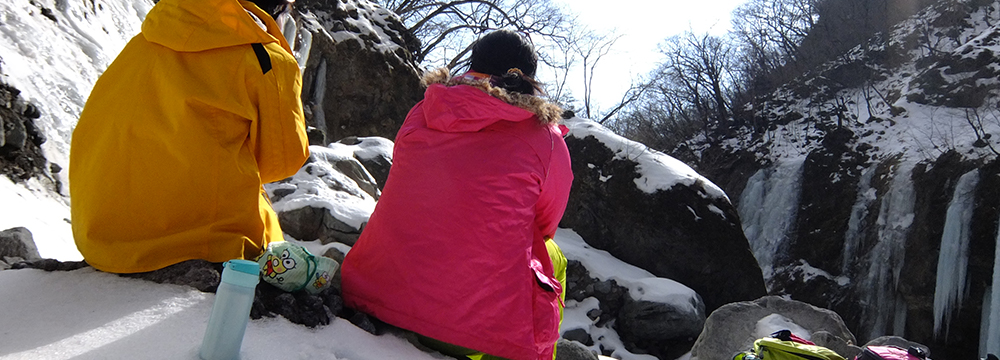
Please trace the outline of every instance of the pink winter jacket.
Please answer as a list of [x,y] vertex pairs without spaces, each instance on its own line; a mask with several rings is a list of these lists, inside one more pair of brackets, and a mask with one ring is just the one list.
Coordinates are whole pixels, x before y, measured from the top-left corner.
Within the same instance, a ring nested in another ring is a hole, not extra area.
[[553,117],[552,112],[521,104],[532,112],[509,104],[475,86],[432,84],[426,91],[425,98],[410,111],[396,138],[393,163],[384,191],[363,233],[341,266],[343,295],[347,305],[394,325],[442,341],[510,359],[550,359],[558,336],[560,287],[545,248],[544,239],[553,235],[565,209],[572,180],[568,150],[562,136],[564,127],[540,124],[537,113]]

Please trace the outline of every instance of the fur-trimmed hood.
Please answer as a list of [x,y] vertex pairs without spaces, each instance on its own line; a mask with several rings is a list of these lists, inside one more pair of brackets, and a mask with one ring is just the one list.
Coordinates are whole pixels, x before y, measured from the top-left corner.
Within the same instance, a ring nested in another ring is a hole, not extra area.
[[507,90],[491,85],[488,81],[482,80],[471,80],[460,77],[451,77],[449,71],[444,68],[440,68],[426,73],[422,79],[423,85],[428,86],[435,84],[439,84],[447,86],[466,85],[479,89],[493,97],[506,103],[535,114],[541,124],[557,124],[562,118],[562,110],[558,105],[545,101],[541,97],[505,91]]

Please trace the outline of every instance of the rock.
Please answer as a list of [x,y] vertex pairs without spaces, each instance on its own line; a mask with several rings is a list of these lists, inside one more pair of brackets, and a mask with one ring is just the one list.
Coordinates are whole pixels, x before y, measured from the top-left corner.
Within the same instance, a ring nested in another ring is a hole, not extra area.
[[26,260],[36,260],[41,259],[31,233],[29,230],[23,227],[9,229],[0,232],[0,259],[7,257],[17,257]]
[[[589,309],[577,309],[587,311],[586,315],[593,321],[593,325],[583,329],[570,329],[563,334],[564,338],[576,341],[591,347],[595,345],[595,337],[588,332],[596,328],[613,328],[618,334],[625,349],[631,352],[649,354],[665,359],[674,359],[689,351],[695,339],[701,331],[705,320],[704,304],[694,292],[688,289],[692,303],[688,304],[664,303],[640,299],[633,299],[629,289],[618,284],[616,280],[600,280],[591,277],[587,269],[578,260],[569,260],[567,267],[567,301],[590,302]],[[651,279],[645,279],[647,285],[656,280],[669,281],[665,279]],[[671,281],[672,286],[681,286]],[[611,344],[601,343],[602,347]],[[593,308],[595,299],[597,307]]]
[[636,301],[629,298],[619,313],[617,326],[622,339],[641,339],[645,342],[654,342],[668,340],[686,339],[693,341],[702,331],[705,321],[704,309],[695,312],[685,311],[687,309],[678,309],[675,305],[646,301]]
[[204,260],[189,260],[174,264],[161,269],[149,272],[128,274],[119,274],[125,277],[145,280],[163,284],[170,284],[190,286],[204,292],[215,292],[221,280],[221,274],[223,267],[221,263],[214,263]]
[[392,153],[394,145],[391,140],[380,137],[369,137],[359,138],[354,136],[342,139],[338,143],[355,147],[354,156],[364,167],[375,181],[380,191],[383,188],[392,164]]
[[555,360],[597,360],[598,358],[596,353],[578,342],[564,339],[560,339],[556,345],[556,349]]
[[562,338],[571,341],[580,343],[586,346],[593,346],[593,340],[590,334],[586,330],[577,328],[579,329],[573,329],[566,331],[562,334]]
[[[5,257],[5,261],[11,264],[11,269],[37,269],[45,271],[71,271],[90,266],[85,261],[72,261],[62,262],[55,259],[41,259],[26,261],[21,261],[20,258],[15,258]],[[18,262],[10,261],[13,259],[18,259]]]
[[630,351],[641,349],[644,352],[655,356],[661,359],[675,359],[688,352],[695,340],[702,331],[705,321],[704,304],[700,303],[692,304],[697,309],[694,313],[685,308],[679,308],[675,305],[645,301],[636,301],[627,296],[624,305],[619,313],[615,326],[622,340]]
[[286,292],[262,280],[256,287],[254,303],[251,309],[250,318],[255,319],[266,317],[282,316],[291,322],[312,328],[317,326],[329,324],[333,317],[343,315],[343,301],[338,290],[329,288],[317,294],[310,294],[304,291]]
[[40,110],[34,105],[25,103],[19,96],[19,90],[7,84],[0,82],[0,174],[5,175],[15,181],[21,181],[40,176],[58,190],[59,184],[45,176],[48,169],[48,162],[42,152],[40,145],[47,140],[34,122],[41,116]]
[[[742,230],[736,209],[718,188],[686,166],[661,153],[612,134],[596,123],[579,118],[566,121],[571,130],[567,142],[571,155],[574,180],[568,205],[560,226],[574,229],[590,246],[607,251],[619,259],[644,269],[657,276],[675,280],[695,290],[703,299],[708,312],[730,302],[753,300],[766,294],[762,274]],[[640,189],[638,181],[643,181],[641,171],[683,178],[684,183],[650,193]],[[644,165],[655,167],[641,170],[636,159],[646,159]]]
[[332,242],[339,242],[350,245],[354,244],[360,235],[360,230],[344,223],[332,215],[328,209],[309,206],[293,210],[280,212],[278,216],[283,231],[294,238],[308,241],[318,240],[325,244]]
[[360,145],[349,145],[334,143],[328,147],[310,146],[310,156],[306,163],[293,177],[264,185],[276,211],[283,231],[294,238],[306,241],[319,240],[323,243],[340,242],[352,246],[360,235],[364,223],[373,210],[380,193],[375,181],[357,158],[356,152],[367,156],[373,151]]
[[[789,300],[774,296],[767,296],[752,302],[740,302],[725,305],[712,313],[706,321],[705,328],[691,349],[692,357],[701,360],[730,360],[737,353],[752,349],[753,343],[756,339],[768,336],[771,332],[776,331],[775,326],[781,320],[785,320],[786,328],[800,328],[791,330],[797,335],[809,339],[818,345],[830,348],[844,348],[844,344],[850,345],[856,343],[855,337],[848,329],[839,315],[831,311],[813,306],[799,301]],[[810,334],[799,334],[804,330]],[[781,317],[773,317],[774,313]],[[820,334],[813,338],[816,333]]]
[[378,136],[393,139],[410,108],[423,98],[424,89],[421,84],[419,71],[413,57],[413,52],[419,49],[419,41],[409,32],[396,15],[376,4],[363,0],[325,1],[318,0],[304,0],[296,2],[296,20],[299,32],[308,32],[311,43],[308,59],[304,59],[302,102],[307,109],[307,123],[325,134],[325,141],[312,144],[324,145],[332,139],[339,139],[348,136]]

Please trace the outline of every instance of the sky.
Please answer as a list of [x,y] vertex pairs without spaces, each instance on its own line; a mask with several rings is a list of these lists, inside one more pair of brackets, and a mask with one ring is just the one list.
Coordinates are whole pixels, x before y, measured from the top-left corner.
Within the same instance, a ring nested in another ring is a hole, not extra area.
[[[697,33],[725,34],[730,28],[730,15],[734,9],[747,0],[701,0],[697,1],[665,0],[618,0],[611,2],[604,0],[553,0],[579,16],[579,22],[597,31],[615,31],[623,36],[615,43],[611,53],[600,60],[596,70],[593,101],[603,109],[616,105],[624,92],[628,89],[632,79],[644,76],[655,67],[661,57],[657,46],[667,38],[690,29]],[[571,74],[570,84],[573,94],[579,99],[583,94],[582,73],[577,70],[575,77]]]

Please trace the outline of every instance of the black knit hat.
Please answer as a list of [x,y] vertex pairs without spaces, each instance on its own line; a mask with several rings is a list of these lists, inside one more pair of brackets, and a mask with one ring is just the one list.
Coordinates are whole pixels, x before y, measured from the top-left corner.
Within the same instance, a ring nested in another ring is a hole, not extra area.
[[[502,78],[506,84],[500,86],[509,90],[532,95],[537,89],[537,84],[533,80],[537,67],[538,58],[533,45],[518,33],[506,30],[498,30],[486,35],[478,40],[473,47],[470,67],[472,71],[491,75]],[[518,76],[514,76],[514,69],[519,70]]]

